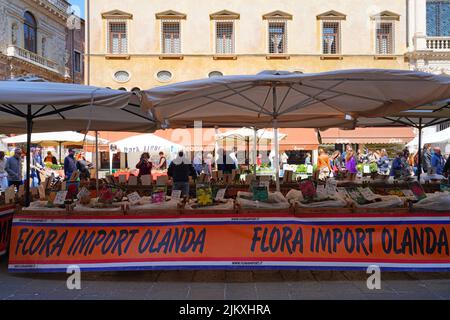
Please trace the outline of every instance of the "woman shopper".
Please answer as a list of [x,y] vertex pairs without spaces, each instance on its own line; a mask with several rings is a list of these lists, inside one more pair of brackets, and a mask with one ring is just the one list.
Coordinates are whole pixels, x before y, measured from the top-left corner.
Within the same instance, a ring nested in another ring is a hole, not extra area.
[[345,161],[345,166],[348,173],[349,177],[350,180],[354,180],[358,171],[357,170],[357,165],[356,156],[353,151],[352,147],[348,145],[347,147]]
[[0,191],[3,191],[7,189],[8,187],[8,178],[7,180],[8,175],[5,169],[6,163],[5,151],[0,151]]
[[140,161],[136,164],[136,168],[140,170],[139,171],[138,177],[140,177],[144,175],[151,175],[152,166],[153,166],[151,161],[150,160],[150,156],[148,152],[144,152],[141,156]]
[[378,169],[381,174],[386,175],[389,173],[389,164],[390,162],[387,153],[385,149],[382,149],[380,153],[380,157],[378,161],[377,162]]

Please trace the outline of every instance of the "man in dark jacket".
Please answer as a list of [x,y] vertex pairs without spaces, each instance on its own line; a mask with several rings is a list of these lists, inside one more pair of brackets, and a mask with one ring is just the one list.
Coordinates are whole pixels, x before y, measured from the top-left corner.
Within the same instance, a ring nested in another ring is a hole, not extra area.
[[169,166],[168,171],[168,176],[172,178],[173,183],[172,190],[181,190],[183,196],[189,196],[189,176],[192,176],[193,180],[197,178],[197,174],[192,164],[188,160],[184,158],[184,151],[179,151],[177,158],[174,159]]
[[77,171],[77,167],[75,157],[75,150],[71,148],[67,151],[69,152],[68,156],[65,157],[64,162],[64,169],[65,179],[69,180],[74,172]]
[[448,178],[448,182],[450,185],[450,156],[448,156],[448,157],[443,168],[443,174]]
[[421,167],[422,165],[423,172],[427,173],[429,168],[431,168],[431,160],[432,156],[431,151],[431,147],[429,144],[425,144],[423,149],[422,160]]

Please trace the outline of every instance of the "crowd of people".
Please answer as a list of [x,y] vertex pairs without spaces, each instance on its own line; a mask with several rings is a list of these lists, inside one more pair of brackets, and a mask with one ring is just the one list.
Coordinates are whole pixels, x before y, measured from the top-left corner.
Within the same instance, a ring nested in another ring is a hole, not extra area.
[[[361,149],[357,152],[354,151],[351,145],[346,145],[344,153],[337,150],[330,155],[323,149],[319,149],[317,168],[322,177],[339,174],[339,172],[345,172],[352,177],[356,176],[359,164],[365,165],[376,164],[376,172],[380,174],[396,177],[402,177],[417,176],[419,172],[419,157],[417,152],[413,154],[406,148],[396,154],[393,159],[389,158],[387,151],[385,149],[377,150]],[[446,158],[443,156],[439,147],[432,148],[431,145],[424,145],[420,168],[420,172],[423,173],[448,176],[450,172],[450,157]]]
[[[21,148],[15,148],[13,154],[7,158],[4,151],[0,151],[0,190],[4,190],[13,185],[18,188],[23,184],[26,177],[26,162],[25,154]],[[30,175],[31,187],[37,187],[42,183],[41,174],[45,174],[44,170],[47,164],[53,165],[57,165],[58,161],[51,151],[48,151],[44,159],[41,148],[37,147],[32,147],[30,150]],[[92,168],[92,164],[87,161],[84,153],[80,152],[76,155],[75,149],[69,149],[68,154],[65,158],[63,163],[64,169],[64,179],[68,180],[74,172],[78,172],[80,179],[90,179],[90,173],[89,169]]]

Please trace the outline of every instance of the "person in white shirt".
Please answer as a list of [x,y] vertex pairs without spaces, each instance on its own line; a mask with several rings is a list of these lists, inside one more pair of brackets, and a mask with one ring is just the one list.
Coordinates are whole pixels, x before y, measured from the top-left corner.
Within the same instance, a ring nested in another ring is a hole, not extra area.
[[0,151],[0,190],[3,191],[7,189],[8,187],[8,178],[7,180],[8,175],[5,169],[6,163],[5,151]]

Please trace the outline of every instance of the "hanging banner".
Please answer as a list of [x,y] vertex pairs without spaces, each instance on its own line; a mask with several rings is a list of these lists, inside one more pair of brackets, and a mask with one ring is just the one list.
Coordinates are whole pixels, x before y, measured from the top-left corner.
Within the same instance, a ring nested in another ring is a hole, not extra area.
[[282,268],[335,269],[364,269],[371,265],[377,265],[382,269],[423,270],[450,270],[449,238],[450,234],[450,214],[396,215],[323,215],[299,217],[275,215],[257,215],[223,216],[219,215],[171,217],[75,217],[59,218],[17,217],[13,220],[9,265],[9,271],[20,271],[65,272],[68,265],[77,265],[83,270],[121,270],[205,268],[234,269]]
[[5,206],[1,207],[0,205],[0,256],[4,255],[6,252],[9,245],[10,234],[12,221],[13,219],[13,215],[15,207],[10,205],[9,206]]

